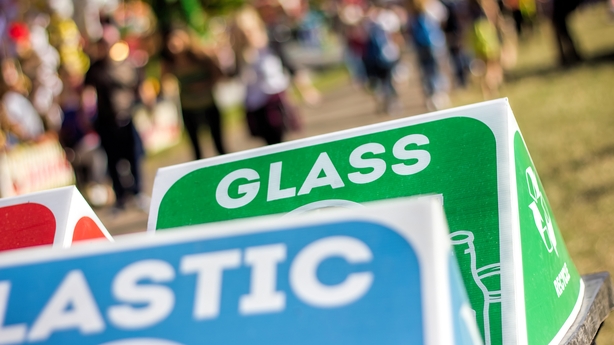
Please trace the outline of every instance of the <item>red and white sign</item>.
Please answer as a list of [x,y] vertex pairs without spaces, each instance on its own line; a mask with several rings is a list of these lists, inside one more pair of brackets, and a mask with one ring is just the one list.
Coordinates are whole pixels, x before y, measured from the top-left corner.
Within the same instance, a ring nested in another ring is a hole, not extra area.
[[70,247],[73,242],[99,238],[105,238],[110,241],[114,241],[112,237],[78,190],[73,186],[50,190],[14,197],[0,199],[0,251],[43,245],[51,245],[55,247],[64,248]]

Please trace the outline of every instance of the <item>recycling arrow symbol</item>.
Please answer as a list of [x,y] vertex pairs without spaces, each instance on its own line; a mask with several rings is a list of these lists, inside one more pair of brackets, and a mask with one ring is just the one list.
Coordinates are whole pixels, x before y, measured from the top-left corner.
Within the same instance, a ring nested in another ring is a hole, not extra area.
[[544,244],[550,254],[553,250],[558,257],[557,244],[555,235],[551,216],[547,208],[546,200],[539,187],[537,178],[531,166],[526,169],[526,176],[529,193],[533,201],[527,206],[531,209],[535,223]]

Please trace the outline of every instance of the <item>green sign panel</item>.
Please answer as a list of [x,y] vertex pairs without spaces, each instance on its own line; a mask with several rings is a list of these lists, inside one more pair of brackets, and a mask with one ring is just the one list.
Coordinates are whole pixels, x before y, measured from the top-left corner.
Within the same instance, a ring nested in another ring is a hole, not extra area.
[[[534,343],[542,344],[553,343],[558,344],[565,333],[566,327],[559,326],[572,323],[580,305],[576,303],[579,296],[583,295],[581,279],[567,251],[543,189],[520,133],[516,132],[514,136],[514,152],[516,168],[518,200],[524,284],[526,317],[528,337]],[[557,306],[558,313],[551,313],[552,306]]]
[[[525,173],[514,175],[514,164],[510,157],[516,125],[506,99],[425,115],[253,150],[161,169],[156,178],[148,227],[149,232],[191,225],[271,214],[302,213],[328,207],[353,207],[364,202],[423,194],[437,194],[441,196],[449,223],[451,237],[478,325],[486,344],[519,343],[547,343],[566,325],[580,299],[581,283],[555,226],[546,234],[555,233],[559,261],[552,263],[530,249],[544,243],[530,209],[519,198],[518,210],[511,201],[516,192],[514,176],[525,181]],[[547,302],[539,301],[539,316],[528,309],[535,307],[520,299],[520,291],[539,300],[539,291],[552,289],[553,281],[542,281],[544,267],[554,267],[564,261],[570,276],[560,298]],[[522,229],[522,243],[516,238],[518,222],[510,221],[514,214],[521,216],[520,225],[532,224],[532,229]],[[523,265],[523,258],[536,265],[531,272]],[[544,193],[540,191],[539,207],[547,206]],[[524,286],[515,277],[524,270]],[[542,314],[562,316],[540,318]],[[519,180],[518,193],[523,188]],[[516,158],[518,168],[521,161]]]

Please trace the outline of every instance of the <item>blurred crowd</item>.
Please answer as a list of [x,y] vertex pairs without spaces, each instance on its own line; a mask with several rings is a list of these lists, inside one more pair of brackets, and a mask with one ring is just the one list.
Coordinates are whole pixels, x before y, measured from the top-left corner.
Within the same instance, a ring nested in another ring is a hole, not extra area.
[[517,39],[530,34],[538,17],[551,17],[563,66],[582,60],[566,25],[568,15],[578,6],[580,0],[254,0],[248,3],[228,1],[229,7],[210,12],[199,1],[81,0],[0,0],[0,196],[14,195],[75,182],[91,204],[124,208],[129,201],[146,211],[149,199],[141,190],[140,162],[145,153],[154,153],[176,144],[184,128],[191,143],[194,159],[204,158],[199,141],[199,128],[208,126],[217,154],[227,153],[221,123],[219,87],[233,81],[241,85],[229,95],[241,104],[250,133],[267,144],[280,143],[286,131],[299,130],[303,122],[289,95],[291,89],[308,105],[317,106],[322,97],[311,82],[310,65],[298,52],[339,50],[355,84],[377,99],[380,112],[394,114],[401,108],[394,81],[401,74],[410,51],[420,72],[426,106],[432,110],[448,107],[450,90],[478,79],[486,99],[495,97],[503,80],[503,69],[515,63]]
[[432,111],[449,106],[449,93],[453,88],[465,88],[471,80],[476,80],[480,85],[485,99],[497,98],[499,89],[503,81],[504,69],[513,67],[516,61],[518,40],[530,35],[539,18],[552,18],[555,27],[556,39],[559,44],[561,65],[571,64],[581,60],[567,27],[567,16],[579,4],[579,0],[432,0],[382,1],[368,2],[360,0],[348,0],[340,3],[337,14],[346,46],[346,61],[355,80],[361,85],[365,85],[379,97],[383,111],[394,113],[396,93],[392,81],[402,66],[402,53],[409,49],[413,50],[420,75],[427,108]]
[[[136,103],[146,104],[148,84],[144,69],[154,51],[151,38],[156,29],[155,17],[148,6],[143,2],[118,3],[91,0],[77,1],[29,1],[1,0],[0,5],[0,52],[1,66],[0,91],[0,195],[9,196],[75,183],[94,205],[114,204],[121,209],[128,197],[134,196],[138,204],[146,208],[147,198],[140,190],[139,158],[144,154],[142,141],[133,124]],[[107,175],[111,180],[112,189],[108,187]]]

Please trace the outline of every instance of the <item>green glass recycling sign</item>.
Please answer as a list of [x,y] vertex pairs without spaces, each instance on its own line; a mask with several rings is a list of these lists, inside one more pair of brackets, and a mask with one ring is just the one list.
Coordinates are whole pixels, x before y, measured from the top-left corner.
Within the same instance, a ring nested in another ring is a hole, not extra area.
[[[517,126],[506,99],[365,127],[160,169],[155,182],[148,231],[157,231],[191,225],[272,214],[297,214],[329,207],[360,207],[362,202],[425,194],[439,195],[444,206],[455,251],[476,318],[486,344],[519,343],[548,343],[562,336],[577,313],[582,293],[582,282],[564,247],[542,189],[532,186],[533,194],[521,184],[538,180],[536,173],[517,172],[519,164],[529,164],[531,158],[514,158],[514,136]],[[541,243],[549,243],[546,254],[556,250],[556,257],[539,252]],[[558,297],[545,304],[538,300],[543,293]],[[537,303],[541,314],[559,315],[545,318],[535,314],[532,303]],[[555,285],[563,267],[566,267],[564,284]],[[543,215],[540,223],[534,218],[539,214]],[[521,273],[524,279],[515,279]]]

